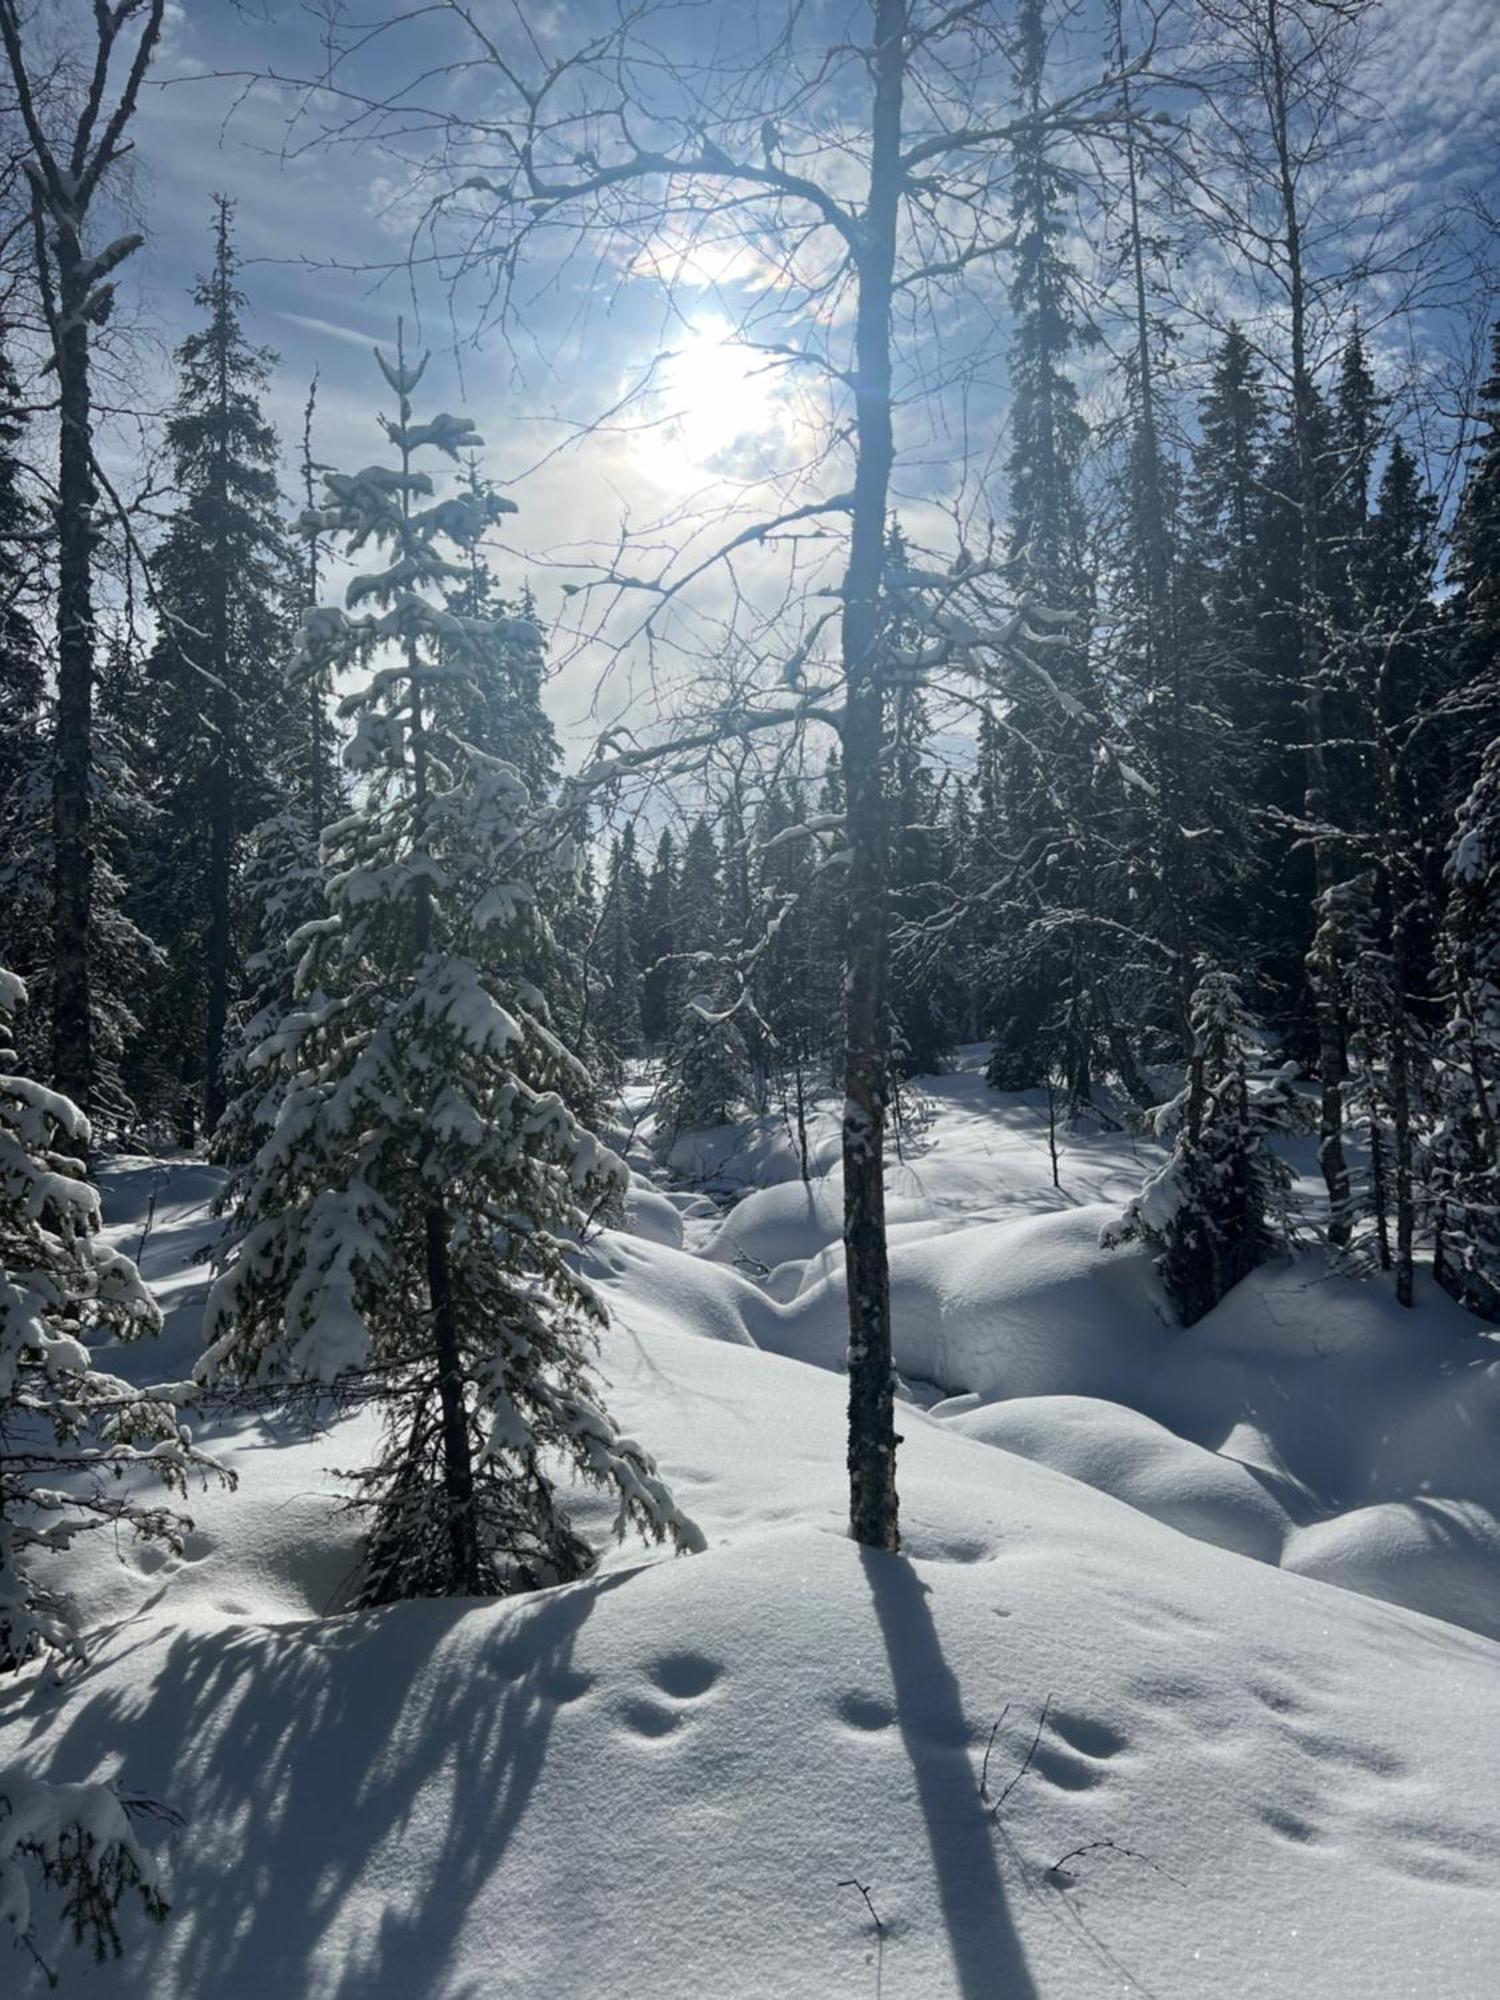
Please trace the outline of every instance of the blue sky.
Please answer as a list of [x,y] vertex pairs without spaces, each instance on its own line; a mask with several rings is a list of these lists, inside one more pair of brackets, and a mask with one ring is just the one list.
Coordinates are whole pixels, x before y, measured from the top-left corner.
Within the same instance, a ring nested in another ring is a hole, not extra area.
[[[433,358],[428,381],[433,406],[468,409],[487,432],[491,473],[512,489],[522,508],[505,571],[534,577],[546,616],[564,616],[556,560],[613,542],[620,525],[713,506],[738,478],[754,478],[795,447],[802,415],[796,392],[723,340],[728,319],[755,287],[688,285],[676,320],[664,314],[664,289],[647,276],[575,269],[537,299],[521,346],[469,342],[474,315],[465,305],[457,353],[441,287],[419,287],[415,308],[406,279],[359,269],[399,259],[411,210],[403,166],[374,148],[303,146],[312,128],[287,129],[296,94],[263,86],[249,92],[214,72],[305,74],[318,66],[317,17],[294,0],[173,0],[166,45],[138,119],[136,189],[150,238],[126,279],[144,311],[161,394],[168,392],[167,352],[192,314],[187,291],[208,258],[211,194],[233,196],[254,336],[280,353],[271,412],[290,448],[314,367],[321,376],[318,454],[333,463],[366,462],[381,449],[373,419],[380,392],[369,348],[393,339],[396,313],[417,314]],[[1368,179],[1416,193],[1434,214],[1495,181],[1500,113],[1500,0],[1387,0],[1371,79],[1382,122]],[[665,345],[677,356],[661,373],[656,413],[674,419],[658,436],[616,429],[554,457],[569,418],[586,421]],[[940,422],[914,434],[907,492],[954,490],[962,414],[951,400]],[[1004,365],[997,346],[973,394],[982,460],[999,458]],[[586,646],[570,662],[554,694],[560,718],[582,728],[603,654]],[[368,88],[383,88],[438,41],[425,21],[394,50],[381,45],[357,73]],[[596,0],[548,0],[525,13],[535,33],[562,42],[586,27]],[[780,8],[698,9],[703,33],[747,35]],[[478,15],[514,35],[514,9],[480,0]],[[450,82],[427,92],[443,102],[465,90]],[[1001,509],[1004,493],[992,485],[979,504]],[[1003,302],[992,285],[984,310],[1000,318]],[[605,711],[624,697],[618,677]]]

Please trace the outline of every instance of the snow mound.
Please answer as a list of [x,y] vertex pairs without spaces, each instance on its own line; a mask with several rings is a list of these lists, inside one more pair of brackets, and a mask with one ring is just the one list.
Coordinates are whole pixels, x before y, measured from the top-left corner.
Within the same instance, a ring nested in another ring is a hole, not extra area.
[[604,1282],[612,1315],[620,1326],[632,1331],[666,1328],[694,1337],[746,1345],[756,1344],[751,1324],[759,1325],[768,1311],[774,1310],[753,1285],[735,1272],[684,1254],[661,1241],[619,1231],[605,1231],[585,1256],[585,1268],[591,1279]]
[[1423,1612],[1500,1640],[1500,1525],[1491,1511],[1474,1501],[1419,1494],[1407,1499],[1354,1509],[1297,1531],[1283,1560],[1288,1569]]
[[1244,1464],[1187,1441],[1146,1416],[1113,1403],[1077,1396],[1037,1396],[990,1405],[949,1418],[950,1429],[1056,1468],[1195,1538],[1271,1563],[1278,1563],[1292,1525],[1284,1508]]
[[[1090,1206],[974,1226],[959,1232],[895,1242],[890,1255],[893,1338],[897,1370],[954,1391],[1006,1396],[1069,1394],[1126,1397],[1129,1383],[1153,1363],[1168,1335],[1149,1258],[1141,1251],[1101,1252],[1097,1238],[1103,1210]],[[847,1309],[844,1273],[836,1268],[790,1303],[765,1344],[825,1367],[842,1367]]]
[[682,1249],[684,1240],[683,1215],[678,1206],[665,1196],[633,1177],[625,1201],[624,1233],[670,1248]]

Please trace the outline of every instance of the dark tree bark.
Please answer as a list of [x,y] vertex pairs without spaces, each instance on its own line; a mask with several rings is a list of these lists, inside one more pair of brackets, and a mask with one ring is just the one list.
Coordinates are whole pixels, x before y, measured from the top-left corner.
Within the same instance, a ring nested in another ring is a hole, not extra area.
[[[1322,613],[1320,467],[1317,462],[1316,393],[1307,355],[1307,288],[1303,257],[1302,224],[1292,140],[1286,53],[1282,36],[1279,0],[1265,0],[1265,43],[1269,60],[1271,121],[1282,216],[1292,367],[1292,428],[1297,470],[1300,527],[1297,620],[1300,639],[1303,700],[1307,723],[1305,814],[1315,830],[1312,841],[1317,894],[1322,897],[1337,880],[1335,852],[1326,834],[1331,806],[1326,743]],[[1314,975],[1312,984],[1319,1052],[1319,1159],[1329,1200],[1329,1241],[1342,1248],[1350,1239],[1350,1179],[1343,1148],[1343,1084],[1345,1065],[1339,995],[1328,977]]]
[[[0,0],[0,35],[28,142],[38,272],[58,383],[59,430],[56,513],[58,556],[58,692],[53,770],[54,897],[52,1071],[55,1086],[90,1109],[95,1081],[90,965],[93,858],[91,843],[92,733],[95,633],[92,587],[95,489],[90,386],[90,327],[106,320],[113,299],[109,273],[140,244],[140,237],[123,236],[101,255],[86,256],[82,239],[91,201],[106,173],[127,149],[124,137],[161,30],[166,0],[94,0],[95,49],[83,100],[66,139],[55,144],[43,126],[15,0]],[[139,28],[113,108],[107,109],[112,69],[124,34]]]
[[[224,1065],[228,1012],[231,938],[231,882],[235,837],[235,796],[229,766],[238,714],[229,683],[229,566],[229,360],[227,340],[221,328],[217,343],[215,384],[217,428],[210,496],[220,544],[209,559],[211,664],[215,679],[212,708],[215,733],[215,757],[209,773],[209,930],[207,942],[208,984],[205,1032],[204,1129],[212,1133],[222,1117],[226,1101]],[[216,283],[229,285],[229,204],[221,197],[218,204]]]
[[858,258],[860,280],[856,335],[856,472],[841,635],[846,694],[843,739],[849,862],[846,945],[846,1099],[842,1138],[848,1315],[850,1525],[856,1541],[891,1551],[899,1546],[890,1307],[883,1173],[889,1059],[887,1025],[887,836],[882,761],[881,595],[893,450],[890,345],[896,230],[901,184],[901,131],[906,0],[881,0],[876,10],[872,166]]

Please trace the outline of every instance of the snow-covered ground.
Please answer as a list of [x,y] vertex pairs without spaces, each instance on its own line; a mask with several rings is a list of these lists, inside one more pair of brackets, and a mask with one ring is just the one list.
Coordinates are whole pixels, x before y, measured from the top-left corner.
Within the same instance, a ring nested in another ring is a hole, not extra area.
[[[890,1177],[897,1360],[911,1392],[900,1459],[904,1555],[862,1553],[844,1537],[842,1290],[832,1120],[819,1116],[811,1186],[777,1120],[697,1139],[682,1169],[750,1192],[726,1213],[679,1184],[638,1187],[628,1225],[588,1253],[616,1314],[603,1354],[613,1412],[655,1451],[711,1546],[691,1559],[612,1544],[591,1580],[524,1600],[331,1615],[354,1554],[335,1469],[360,1461],[363,1418],[316,1436],[243,1415],[208,1439],[241,1476],[238,1492],[202,1494],[186,1559],[89,1549],[64,1574],[98,1635],[87,1671],[61,1694],[33,1679],[0,1692],[0,1750],[59,1780],[103,1776],[171,1803],[187,1820],[171,1855],[172,1917],[157,1933],[132,1920],[119,1965],[59,1958],[64,1994],[432,2000],[720,2000],[1281,1996],[1462,2000],[1494,1993],[1500,1952],[1500,1347],[1428,1288],[1411,1314],[1310,1257],[1259,1273],[1191,1332],[1170,1327],[1144,1254],[1097,1249],[1098,1224],[1140,1183],[1146,1149],[1127,1136],[1064,1137],[1056,1190],[1040,1108],[963,1074],[935,1081]],[[192,1358],[212,1171],[131,1160],[108,1173],[106,1209],[118,1241],[142,1258],[170,1313],[163,1338],[131,1370],[172,1375]],[[41,1980],[20,1954],[4,1966],[7,1993]],[[604,1541],[604,1504],[581,1496],[577,1516]]]

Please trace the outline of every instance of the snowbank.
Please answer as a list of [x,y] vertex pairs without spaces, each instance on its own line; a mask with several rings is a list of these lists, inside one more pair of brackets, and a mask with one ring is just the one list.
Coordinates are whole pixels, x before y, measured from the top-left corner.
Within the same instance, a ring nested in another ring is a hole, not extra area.
[[[863,1555],[842,1536],[841,1385],[830,1376],[735,1345],[663,1332],[610,1336],[605,1357],[621,1419],[650,1436],[713,1543],[707,1555],[672,1562],[624,1549],[590,1582],[503,1605],[411,1604],[375,1615],[281,1621],[228,1542],[205,1560],[247,1604],[244,1619],[207,1622],[165,1598],[103,1641],[85,1682],[62,1703],[37,1686],[11,1702],[7,1745],[71,1778],[111,1770],[127,1788],[166,1790],[191,1823],[171,1865],[177,1913],[159,1934],[133,1923],[118,1967],[65,1967],[67,1993],[125,1996],[460,1996],[800,2000],[873,1990],[944,1997],[1256,1993],[1338,2000],[1409,1991],[1448,2000],[1485,1991],[1500,1935],[1493,1890],[1500,1832],[1483,1746],[1500,1743],[1500,1650],[1464,1632],[1208,1547],[1061,1475],[914,1416],[903,1460],[909,1557]],[[248,1466],[243,1508],[269,1503]],[[875,1932],[853,1880],[866,1884],[884,1930]]]

